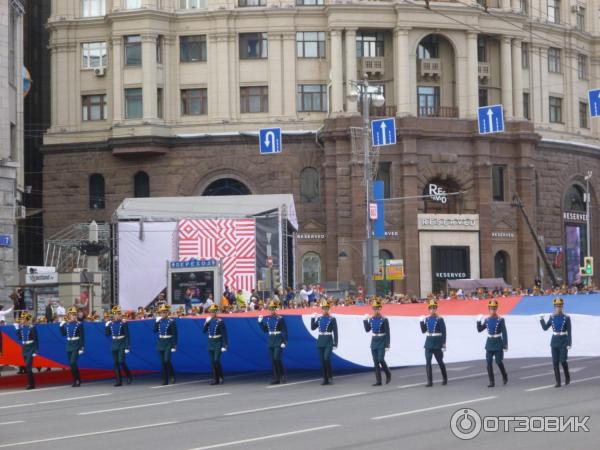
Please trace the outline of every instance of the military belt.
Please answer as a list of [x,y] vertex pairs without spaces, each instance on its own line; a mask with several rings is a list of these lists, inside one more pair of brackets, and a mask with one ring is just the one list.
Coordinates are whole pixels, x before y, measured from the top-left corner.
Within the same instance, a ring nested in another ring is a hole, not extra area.
[[124,335],[121,335],[117,336],[112,336],[113,341],[114,340],[118,340],[126,338],[125,337]]
[[24,345],[33,344],[34,342],[34,340],[26,340],[28,341],[23,341],[22,344]]
[[319,332],[319,335],[333,335],[333,332]]
[[163,339],[167,339],[172,337],[172,335],[160,335],[159,338]]
[[554,332],[553,334],[556,336],[564,336],[568,335],[568,332]]
[[491,338],[501,338],[502,336],[502,334],[489,334],[488,337]]
[[385,336],[387,334],[385,333],[372,333],[372,336],[377,337]]
[[442,333],[431,332],[427,332],[425,336],[432,337],[442,336]]
[[277,335],[281,334],[281,331],[269,331],[269,335]]
[[78,337],[67,337],[67,340],[70,341],[75,341],[81,339]]
[[223,337],[220,335],[214,335],[212,336],[208,336],[210,340],[211,339],[217,339]]

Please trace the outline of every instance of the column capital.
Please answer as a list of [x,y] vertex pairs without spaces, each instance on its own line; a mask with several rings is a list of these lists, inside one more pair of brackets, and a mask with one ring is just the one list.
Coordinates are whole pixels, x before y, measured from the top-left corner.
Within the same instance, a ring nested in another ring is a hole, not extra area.
[[512,40],[512,36],[507,35],[503,35],[501,38],[502,43],[510,45]]
[[395,36],[400,35],[408,35],[409,31],[413,28],[412,27],[400,26],[396,26],[394,29],[394,34]]
[[481,34],[475,31],[469,30],[466,32],[467,38],[468,39],[475,39]]
[[356,28],[345,28],[345,31],[346,35],[351,34],[356,34],[356,33],[358,29]]
[[155,43],[157,39],[158,35],[159,34],[155,34],[143,33],[145,34],[141,34],[142,43],[148,42]]
[[334,29],[330,29],[329,32],[331,36],[341,37],[343,30],[343,28],[332,28]]

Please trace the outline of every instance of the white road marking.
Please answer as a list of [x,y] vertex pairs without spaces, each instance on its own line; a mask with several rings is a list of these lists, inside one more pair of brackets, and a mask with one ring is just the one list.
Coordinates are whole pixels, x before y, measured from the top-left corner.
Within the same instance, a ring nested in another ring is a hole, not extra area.
[[66,387],[64,386],[56,386],[58,387],[37,388],[33,390],[20,390],[0,393],[0,396],[14,395],[19,394],[23,394],[38,393],[43,391],[61,389],[66,389]]
[[473,367],[474,366],[463,366],[461,367],[449,367],[448,366],[447,371],[463,371]]
[[[551,375],[555,374],[554,373],[553,371],[548,371],[550,372],[546,372],[538,374],[522,377],[518,379],[523,380],[524,380],[541,377]],[[586,368],[584,367],[580,367],[576,368],[571,368],[570,371],[572,373],[576,373]]]
[[[546,389],[555,387],[553,386],[555,385],[544,385],[546,386],[541,386],[533,388],[527,389],[526,388],[525,392],[532,392]],[[592,376],[594,377],[589,377],[571,381],[570,384],[574,384],[583,382],[591,380],[599,379],[600,377],[600,376]]]
[[359,393],[354,393],[317,399],[298,402],[277,405],[266,407],[240,411],[232,412],[224,414],[226,416],[232,416],[245,414],[257,412],[266,411],[304,405],[329,401],[353,397],[367,394],[364,392],[357,392]]
[[[478,377],[487,374],[487,372],[481,372],[479,373],[478,373],[467,375],[448,378],[449,381],[453,381]],[[405,389],[420,386],[424,386],[423,382],[419,383],[416,383],[404,385],[397,386],[398,389]],[[434,383],[441,383],[441,380],[435,380]]]
[[46,404],[63,402],[76,400],[92,398],[101,397],[105,396],[112,395],[111,393],[100,393],[102,394],[97,394],[85,396],[67,398],[51,400],[36,402],[36,404]]
[[372,417],[371,420],[379,420],[397,417],[420,413],[440,409],[462,405],[467,404],[495,399],[498,397],[496,396],[488,396],[490,397],[485,397],[462,401],[458,402],[439,405],[434,406],[426,408],[419,409],[401,412],[382,416]]
[[115,429],[71,435],[49,438],[5,444],[1,444],[0,448],[5,448],[10,447],[27,445],[48,442],[64,440],[92,436],[114,433],[142,429],[171,425],[179,423],[175,421],[164,422],[146,425]]
[[541,367],[551,365],[551,362],[545,362],[543,363],[539,363],[522,366],[521,365],[520,369],[527,369]]
[[2,422],[1,421],[0,426],[8,425],[10,425],[22,423],[26,422],[22,420],[21,420],[19,421]]
[[26,403],[24,404],[20,404],[4,406],[0,406],[0,410],[3,409],[9,409],[23,407],[29,406],[33,406],[37,403]]
[[[288,383],[276,385],[269,385],[265,387],[268,389],[281,388],[283,387],[309,383],[314,382],[320,381],[324,378],[320,377],[322,378],[317,378]],[[347,375],[334,376],[334,381],[338,379],[354,376],[358,375],[356,374],[345,374]]]
[[211,394],[207,395],[188,398],[171,400],[166,401],[143,404],[134,405],[108,409],[91,411],[83,412],[77,414],[81,416],[100,414],[111,412],[122,411],[134,409],[138,409],[147,407],[164,405],[182,402],[209,398],[222,396],[230,394],[228,393],[219,393],[215,394]]
[[219,448],[255,442],[265,440],[295,435],[317,431],[320,431],[337,427],[341,425],[333,424],[335,425],[330,425],[299,430],[288,432],[269,435],[241,440],[222,443],[206,446],[196,448],[190,450],[206,450],[210,449]]
[[[552,365],[551,361],[547,361],[547,362],[521,366],[520,369],[526,369],[540,367],[546,366],[550,366]],[[596,359],[600,358],[599,356],[591,356],[589,357],[582,357],[569,359],[569,362],[586,361],[584,360]]]
[[154,389],[167,388],[186,385],[193,384],[203,383],[213,380],[211,379],[200,379],[202,380],[197,380],[185,382],[180,382],[180,383],[164,385],[152,386],[149,388]]

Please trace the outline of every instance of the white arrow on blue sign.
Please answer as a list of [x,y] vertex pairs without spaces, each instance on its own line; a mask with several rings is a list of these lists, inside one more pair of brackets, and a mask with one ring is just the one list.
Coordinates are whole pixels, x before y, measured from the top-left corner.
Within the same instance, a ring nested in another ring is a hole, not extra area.
[[372,142],[372,146],[377,146],[392,145],[396,144],[396,129],[395,118],[387,118],[383,119],[372,120],[371,124]]
[[596,117],[600,116],[600,89],[597,89],[588,91],[589,107],[591,117]]
[[478,108],[478,125],[480,134],[495,133],[504,131],[504,122],[503,109],[502,105],[492,105]]
[[260,129],[259,134],[259,146],[260,154],[272,154],[281,153],[282,149],[281,128],[267,128],[265,129]]

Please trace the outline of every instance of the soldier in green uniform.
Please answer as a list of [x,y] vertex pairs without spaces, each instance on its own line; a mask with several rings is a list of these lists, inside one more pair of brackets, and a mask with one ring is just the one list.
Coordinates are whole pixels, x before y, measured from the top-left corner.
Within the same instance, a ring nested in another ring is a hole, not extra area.
[[38,344],[37,331],[35,327],[32,323],[32,315],[25,311],[20,318],[21,324],[17,323],[14,324],[19,342],[22,346],[22,353],[25,365],[28,381],[27,390],[34,389],[35,385],[32,365],[34,357],[35,357],[38,351]]
[[432,356],[434,356],[440,368],[443,380],[441,385],[447,385],[448,378],[446,368],[443,359],[443,353],[446,347],[446,329],[444,319],[438,316],[437,311],[438,305],[437,301],[432,299],[428,303],[430,315],[426,317],[421,316],[420,321],[421,330],[426,336],[425,346],[426,370],[427,380],[426,387],[430,387],[433,385],[432,362]]
[[490,315],[485,319],[480,314],[477,321],[477,327],[478,333],[488,329],[488,336],[485,347],[486,353],[487,370],[489,379],[489,383],[488,387],[495,387],[493,364],[494,357],[503,378],[503,384],[507,384],[508,380],[507,373],[504,366],[503,361],[504,352],[508,350],[508,344],[506,324],[504,319],[497,314],[498,302],[492,299],[488,303],[488,308]]
[[78,367],[78,357],[84,353],[84,324],[77,319],[78,311],[76,307],[72,306],[67,310],[67,321],[60,322],[60,330],[62,335],[66,337],[67,341],[66,346],[67,355],[73,379],[72,387],[79,387],[81,384],[81,379]]
[[122,318],[122,311],[120,306],[114,306],[112,309],[112,319],[105,323],[105,334],[111,338],[111,351],[114,363],[115,379],[115,387],[122,386],[122,377],[121,370],[122,368],[126,376],[126,383],[131,384],[132,380],[132,376],[126,364],[126,355],[130,350],[130,344],[128,324]]
[[372,332],[372,337],[370,346],[375,368],[376,382],[372,386],[382,386],[382,380],[381,371],[384,371],[386,378],[386,384],[389,384],[391,380],[391,373],[385,361],[385,353],[389,351],[390,347],[390,328],[388,319],[381,315],[382,301],[375,299],[372,303],[373,315],[369,316],[367,313],[364,317],[363,324],[366,332]]
[[219,308],[217,304],[212,304],[207,311],[211,314],[206,320],[203,328],[203,332],[208,334],[208,353],[212,368],[213,380],[209,385],[215,385],[224,384],[224,377],[221,362],[221,353],[227,351],[228,344],[227,331],[224,321],[218,317]]
[[568,351],[571,347],[572,342],[571,331],[571,318],[563,312],[564,302],[563,298],[556,298],[553,302],[555,310],[554,314],[549,317],[548,321],[546,321],[543,314],[540,315],[540,323],[544,331],[552,327],[553,334],[550,343],[552,354],[553,366],[557,388],[561,386],[561,378],[559,364],[562,365],[565,377],[565,385],[570,384],[570,375],[567,361],[568,357]]
[[311,330],[318,330],[317,347],[319,354],[323,377],[323,381],[320,385],[326,385],[333,384],[332,375],[331,354],[337,348],[338,342],[338,331],[336,319],[330,315],[330,303],[324,299],[321,303],[323,314],[319,315],[315,312],[311,317]]
[[274,377],[270,385],[285,383],[287,379],[282,361],[282,354],[287,345],[288,337],[286,324],[284,318],[278,314],[279,303],[275,301],[271,301],[268,306],[271,315],[265,319],[261,314],[258,318],[258,322],[261,329],[269,335],[267,344],[271,360]]
[[176,351],[177,345],[177,329],[175,319],[169,317],[170,309],[170,305],[164,304],[158,308],[159,316],[156,320],[154,327],[154,332],[158,334],[157,350],[159,354],[161,366],[161,370],[163,381],[163,385],[174,384],[176,380],[173,366],[171,362],[171,354]]

